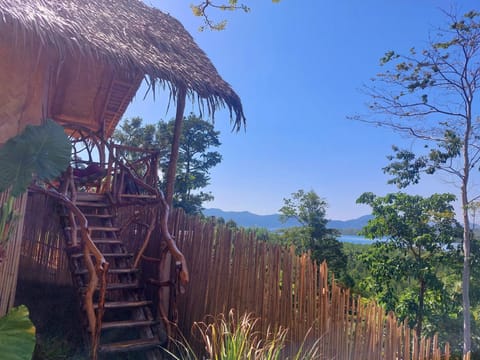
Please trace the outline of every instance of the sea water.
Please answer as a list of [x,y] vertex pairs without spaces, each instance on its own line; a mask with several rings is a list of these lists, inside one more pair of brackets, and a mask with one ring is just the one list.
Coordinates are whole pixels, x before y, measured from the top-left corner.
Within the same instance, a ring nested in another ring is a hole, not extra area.
[[342,235],[337,239],[342,242],[346,242],[356,244],[371,244],[375,241],[373,241],[362,236],[354,235]]

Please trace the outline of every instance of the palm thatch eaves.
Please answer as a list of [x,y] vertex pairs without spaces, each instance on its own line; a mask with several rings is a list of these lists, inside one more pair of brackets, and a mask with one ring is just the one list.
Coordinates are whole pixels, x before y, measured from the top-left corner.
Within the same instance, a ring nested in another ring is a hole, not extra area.
[[206,106],[212,116],[217,108],[227,106],[233,119],[235,128],[239,129],[245,120],[240,98],[220,76],[211,62],[179,21],[157,9],[148,6],[138,0],[0,0],[0,31],[7,25],[14,26],[16,37],[21,41],[26,34],[34,33],[42,43],[55,46],[61,57],[70,54],[78,54],[106,62],[120,69],[143,74],[154,84],[158,81],[168,86],[173,97],[179,89],[184,87],[190,96],[196,98],[202,106]]

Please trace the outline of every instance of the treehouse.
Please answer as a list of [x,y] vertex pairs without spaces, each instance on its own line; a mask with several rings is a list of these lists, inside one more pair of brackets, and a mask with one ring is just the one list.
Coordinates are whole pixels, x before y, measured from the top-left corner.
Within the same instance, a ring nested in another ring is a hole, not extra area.
[[[197,100],[199,108],[213,116],[218,107],[227,107],[237,130],[245,121],[240,98],[219,75],[211,62],[180,23],[170,16],[137,0],[83,1],[79,0],[0,0],[0,144],[17,135],[29,124],[38,125],[50,118],[64,127],[73,144],[72,164],[61,178],[42,186],[33,184],[28,193],[17,199],[14,204],[19,216],[16,231],[8,243],[4,260],[0,264],[0,316],[14,304],[17,277],[24,275],[39,280],[48,269],[52,278],[60,277],[54,270],[62,268],[60,258],[65,258],[71,277],[70,283],[77,289],[79,305],[83,315],[84,334],[94,359],[98,354],[145,350],[146,358],[158,358],[156,348],[164,342],[172,316],[172,283],[189,281],[187,265],[168,229],[169,209],[172,198],[178,144],[173,146],[166,195],[158,191],[157,152],[119,146],[108,140],[143,80],[147,80],[153,93],[158,84],[167,89],[176,106],[176,129],[180,131],[186,98]],[[56,232],[61,235],[60,255],[44,249],[45,264],[40,264],[37,250],[43,246],[37,241]],[[159,289],[155,308],[143,286],[148,282]],[[141,267],[146,260],[154,263],[157,273],[146,279]],[[127,330],[128,336],[116,339],[121,330]]]

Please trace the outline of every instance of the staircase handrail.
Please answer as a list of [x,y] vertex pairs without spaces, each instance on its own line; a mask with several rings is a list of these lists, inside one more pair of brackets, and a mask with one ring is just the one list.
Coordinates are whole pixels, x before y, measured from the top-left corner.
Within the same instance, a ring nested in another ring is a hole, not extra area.
[[[109,171],[113,170],[113,162],[120,164],[129,169],[134,178],[142,180],[143,184],[149,185],[151,187],[156,188],[158,184],[158,176],[157,172],[158,168],[158,158],[159,150],[141,148],[118,144],[111,142],[106,145],[109,151]],[[140,153],[145,155],[135,159],[130,159],[121,153],[124,150],[131,152]],[[140,175],[134,165],[143,164],[146,168],[145,175]],[[150,181],[147,180],[150,175]],[[115,172],[114,170],[110,174]]]
[[[153,213],[148,225],[147,233],[133,263],[135,268],[139,267],[140,260],[145,259],[144,254],[158,221],[161,233],[161,239],[165,242],[170,253],[177,264],[179,278],[182,284],[189,283],[189,273],[186,259],[177,246],[174,238],[170,232],[168,226],[170,207],[163,193],[158,187],[158,157],[160,153],[159,150],[140,148],[108,142],[96,134],[90,131],[91,135],[95,137],[95,143],[102,147],[101,151],[105,159],[105,150],[109,151],[108,156],[106,175],[101,186],[101,193],[111,194],[115,206],[140,205],[146,205],[150,204],[154,206]],[[125,181],[127,176],[137,187],[138,196],[125,196]],[[124,151],[147,154],[144,156],[135,156],[131,159],[123,154]],[[138,172],[138,167],[143,164],[146,171],[142,174]],[[142,198],[140,191],[145,195],[152,195],[151,199],[147,196]],[[164,320],[168,329],[168,318]],[[162,257],[161,262],[166,261],[166,257]],[[74,190],[71,195],[75,195]]]
[[[135,152],[142,152],[149,155],[141,158],[142,160],[150,158],[149,170],[154,177],[156,183],[158,179],[157,171],[157,164],[159,151],[154,149],[148,149],[118,144],[106,141],[97,134],[88,129],[81,126],[75,126],[79,129],[84,132],[95,136],[95,142],[102,145],[109,153],[107,176],[105,187],[113,192],[118,205],[121,205],[122,202],[118,193],[116,194],[120,189],[110,189],[112,178],[117,169],[121,171],[126,171],[137,185],[156,196],[154,202],[162,205],[160,217],[160,227],[163,239],[166,243],[168,248],[175,260],[183,266],[180,275],[181,281],[186,284],[189,280],[189,275],[186,261],[184,256],[178,248],[173,237],[168,230],[168,219],[170,210],[164,195],[162,191],[157,188],[155,184],[149,184],[143,179],[131,165],[131,163],[125,156],[118,154],[117,150],[125,150]],[[135,262],[136,267],[148,243],[148,238],[142,246]],[[133,204],[130,200],[128,204]]]
[[[105,302],[106,284],[106,274],[108,271],[109,264],[101,252],[94,243],[91,237],[87,219],[78,207],[65,195],[53,189],[47,189],[32,183],[30,190],[44,194],[55,199],[68,209],[77,219],[80,225],[81,239],[81,245],[83,245],[83,256],[89,275],[89,281],[85,295],[85,309],[91,334],[92,350],[92,358],[96,360]],[[96,315],[93,303],[93,295],[99,283],[100,278],[99,300]],[[95,263],[93,265],[92,254],[95,259]],[[77,230],[72,228],[73,232]]]

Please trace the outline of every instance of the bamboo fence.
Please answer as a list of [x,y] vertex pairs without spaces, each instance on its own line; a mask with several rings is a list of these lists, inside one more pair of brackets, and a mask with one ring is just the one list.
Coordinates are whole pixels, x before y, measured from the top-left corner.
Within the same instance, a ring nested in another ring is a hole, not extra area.
[[[184,294],[177,294],[177,304],[179,319],[179,327],[188,338],[194,322],[203,321],[207,315],[226,314],[233,308],[238,314],[249,313],[259,318],[258,327],[264,334],[269,329],[288,328],[288,342],[293,351],[303,343],[307,345],[317,341],[323,359],[349,360],[354,359],[390,360],[394,359],[413,360],[431,360],[450,359],[448,344],[445,349],[440,348],[437,337],[416,339],[415,334],[406,324],[400,324],[393,313],[386,314],[380,306],[352,296],[349,291],[336,285],[325,263],[318,267],[308,256],[297,257],[293,250],[259,241],[252,232],[234,231],[194,217],[187,217],[180,211],[175,211],[171,218],[171,230],[187,260],[191,278]],[[19,281],[24,280],[62,285],[71,283],[66,254],[63,248],[61,229],[54,204],[42,195],[34,194],[29,196],[25,221],[24,240],[21,249]],[[144,231],[142,226],[134,225],[121,234],[132,250],[138,247],[138,238]],[[160,233],[156,232],[145,255],[158,257]],[[120,219],[127,219],[139,208],[132,207],[118,209]],[[145,263],[142,270],[145,277],[155,276],[156,264]]]
[[24,239],[21,249],[19,281],[26,281],[46,284],[65,285],[71,285],[71,277],[68,267],[68,259],[65,251],[63,233],[58,214],[59,210],[54,200],[41,194],[30,194],[29,196],[25,218]]
[[[23,195],[14,200],[14,210],[18,217],[15,225],[15,229],[6,247],[5,257],[0,264],[0,318],[8,312],[8,311],[14,304],[18,274],[20,255],[20,249],[23,236],[24,218],[27,200],[27,195],[23,193]],[[2,193],[0,196],[0,204],[4,203],[8,197],[8,193]]]
[[382,308],[373,302],[368,302],[351,295],[348,289],[340,288],[329,275],[326,262],[319,267],[306,256],[296,256],[293,250],[256,240],[254,234],[243,231],[234,231],[176,212],[172,220],[172,227],[179,246],[188,260],[191,280],[186,293],[178,298],[178,309],[180,316],[179,328],[188,336],[193,323],[203,321],[206,315],[226,314],[233,308],[238,314],[249,313],[258,318],[260,329],[264,335],[270,329],[289,328],[288,339],[293,352],[303,344],[313,344],[316,340],[323,359],[351,360],[356,359],[383,360],[401,359],[408,360],[431,360],[450,359],[449,348],[441,349],[437,337],[417,339],[413,330],[405,323],[399,323],[393,312],[386,314]]

